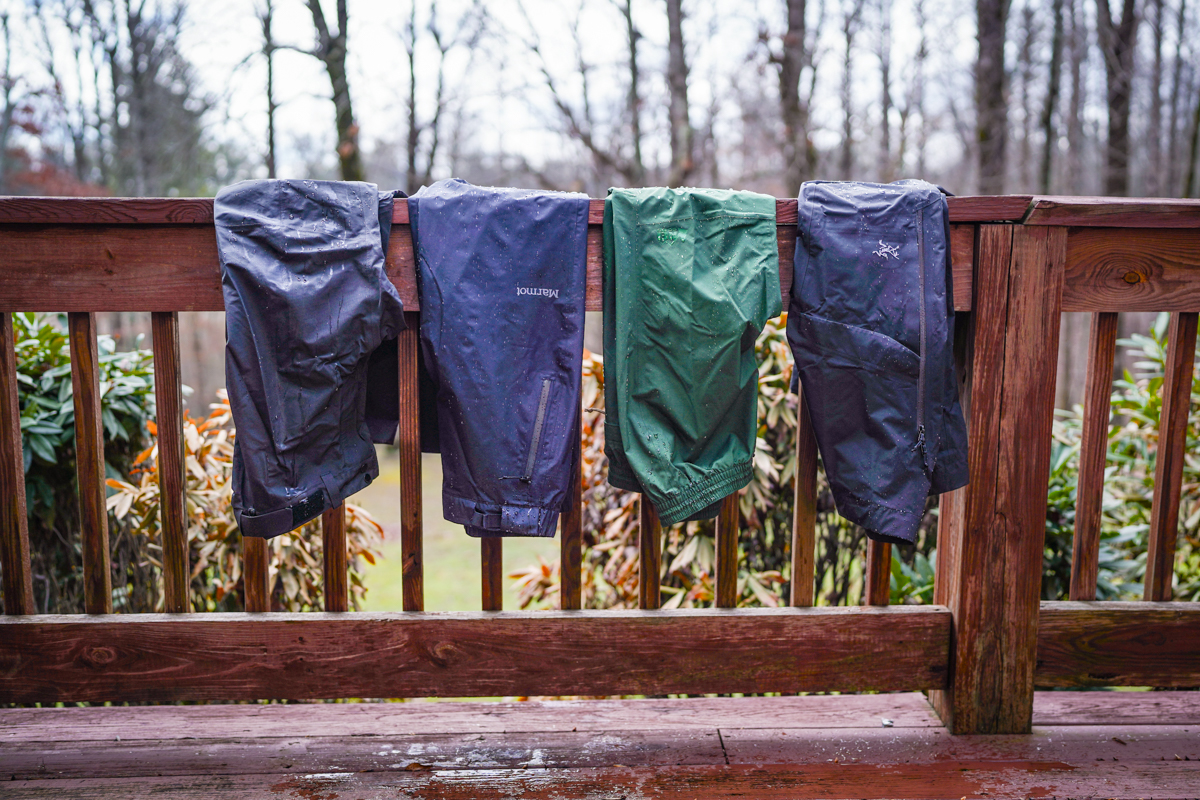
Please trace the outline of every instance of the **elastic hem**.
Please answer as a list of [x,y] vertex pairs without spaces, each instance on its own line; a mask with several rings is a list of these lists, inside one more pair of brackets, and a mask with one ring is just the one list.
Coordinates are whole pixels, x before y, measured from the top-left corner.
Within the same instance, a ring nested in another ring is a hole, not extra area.
[[671,525],[685,520],[691,516],[748,484],[753,477],[752,460],[745,461],[715,470],[690,483],[687,487],[662,498],[651,496],[662,525]]
[[456,496],[443,490],[443,515],[446,520],[464,525],[468,535],[478,538],[505,537],[520,537],[551,538],[555,535],[560,508],[547,506],[503,505],[486,501],[478,501]]

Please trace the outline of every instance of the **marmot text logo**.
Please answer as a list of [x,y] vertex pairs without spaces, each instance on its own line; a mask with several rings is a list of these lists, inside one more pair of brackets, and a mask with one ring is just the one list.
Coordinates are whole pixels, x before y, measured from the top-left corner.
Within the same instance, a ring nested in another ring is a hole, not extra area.
[[559,290],[555,289],[538,288],[534,287],[517,287],[517,296],[526,295],[541,296],[559,299]]

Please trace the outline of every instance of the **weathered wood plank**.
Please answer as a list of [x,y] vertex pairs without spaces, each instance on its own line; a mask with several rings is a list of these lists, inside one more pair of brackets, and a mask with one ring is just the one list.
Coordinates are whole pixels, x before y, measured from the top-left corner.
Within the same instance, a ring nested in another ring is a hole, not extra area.
[[16,373],[15,333],[11,314],[0,312],[0,565],[3,577],[3,595],[5,614],[34,614],[31,567],[28,535],[19,400]]
[[481,553],[482,611],[501,611],[503,607],[503,539],[496,537],[480,538]]
[[70,313],[68,317],[75,424],[75,437],[84,584],[84,607],[88,614],[107,614],[112,612],[112,592],[105,484],[103,431],[102,423],[96,322],[94,313]]
[[794,500],[791,551],[790,605],[797,607],[811,607],[814,601],[817,482],[817,460],[818,452],[809,409],[801,386],[798,392],[797,403],[796,472],[794,481]]
[[213,202],[212,198],[142,198],[74,197],[0,197],[0,224],[47,225],[128,225],[195,224],[212,226],[214,221]]
[[1152,601],[1172,600],[1175,556],[1182,480],[1194,369],[1198,314],[1192,312],[1171,314],[1167,335],[1168,339],[1159,428],[1149,535],[1149,545],[1144,586],[1144,599]]
[[1200,311],[1200,230],[1166,230],[1123,228],[1080,228],[1068,229],[1067,263],[1063,296],[1063,310],[1070,312],[1174,311]]
[[346,513],[345,504],[324,511],[322,515],[323,593],[325,612],[345,612],[349,610],[348,549],[345,517]]
[[405,311],[407,329],[399,334],[398,341],[400,413],[397,445],[400,468],[401,542],[403,607],[405,611],[420,611],[424,610],[423,577],[422,468],[421,463],[419,385],[419,313]]
[[1200,604],[1105,601],[1101,603],[1064,602],[1043,602],[1039,616],[1036,682],[1039,687],[1131,686],[1200,687]]
[[154,312],[152,318],[158,456],[157,461],[160,496],[160,518],[162,534],[164,599],[166,612],[181,613],[189,610],[189,557],[187,537],[184,431],[183,426],[183,404],[178,317],[178,312]]
[[1025,225],[1165,228],[1200,228],[1200,200],[1192,200],[1169,198],[1122,198],[1069,196],[1065,197],[1037,196],[1024,220]]
[[956,641],[955,657],[966,662],[967,669],[952,677],[952,691],[930,693],[930,701],[948,727],[960,720],[965,732],[982,727],[976,709],[984,702],[992,702],[997,694],[993,684],[977,673],[980,665],[998,661],[999,642],[995,630],[1003,621],[995,618],[995,608],[1002,603],[1003,575],[996,567],[1003,563],[1003,537],[991,534],[998,472],[1005,344],[1005,323],[1008,313],[1013,226],[987,224],[979,227],[974,261],[978,268],[973,309],[964,332],[967,370],[962,402],[969,421],[969,490],[953,492],[940,520],[938,569],[935,598],[950,608],[961,632]]
[[642,494],[639,498],[639,605],[640,609],[657,609],[661,607],[660,577],[661,573],[661,548],[662,532],[660,520],[653,504],[646,495]]
[[715,563],[715,608],[735,608],[738,602],[738,582],[739,538],[738,521],[739,516],[738,495],[736,491],[723,500],[716,522]]
[[1070,763],[1045,759],[986,762],[951,757],[936,761],[880,766],[861,763],[834,763],[643,766],[616,765],[552,770],[539,766],[527,769],[440,770],[402,769],[358,773],[331,771],[288,775],[200,775],[132,778],[11,781],[5,784],[5,796],[22,800],[69,797],[84,800],[151,796],[168,800],[238,800],[274,796],[328,800],[341,797],[368,800],[403,797],[475,800],[535,800],[641,798],[668,800],[739,797],[773,800],[885,797],[900,800],[970,797],[1194,798],[1197,771],[1193,762],[1107,762]]
[[582,424],[581,408],[574,422],[575,457],[569,491],[568,508],[560,515],[560,550],[559,571],[560,585],[559,592],[560,610],[578,609],[582,607]]
[[271,589],[269,581],[269,541],[259,537],[244,537],[242,538],[243,552],[243,566],[244,608],[246,612],[255,613],[269,612],[271,608]]
[[[123,741],[185,739],[200,741],[245,738],[295,737],[299,732],[312,731],[328,736],[405,736],[430,733],[453,734],[635,730],[687,731],[708,728],[775,728],[784,723],[794,728],[869,728],[880,724],[881,717],[891,719],[896,729],[942,727],[919,691],[881,694],[612,700],[564,700],[504,702],[362,702],[352,703],[78,707],[0,709],[0,743],[74,741]],[[1112,693],[1044,692],[1040,695],[1089,696]],[[1055,713],[1070,714],[1070,704],[1057,701]]]
[[1124,726],[1200,725],[1200,693],[1189,691],[1114,691],[1035,691],[1033,722],[1034,726],[1116,725]]
[[630,766],[671,766],[727,763],[717,729],[664,731],[658,730],[568,731],[551,734],[510,732],[457,734],[424,733],[395,738],[373,734],[348,737],[308,734],[307,725],[299,735],[266,739],[243,737],[199,742],[182,740],[142,741],[133,746],[125,741],[79,743],[73,741],[0,746],[5,780],[88,778],[101,773],[105,778],[180,775],[234,775],[257,774],[291,775],[332,772],[406,771],[602,767],[618,763]]
[[864,581],[863,604],[871,606],[887,606],[890,601],[890,584],[891,544],[868,539],[867,543]]
[[1084,404],[1084,416],[1080,455],[1071,570],[1070,599],[1080,601],[1096,599],[1101,518],[1101,506],[1107,453],[1113,368],[1116,346],[1118,317],[1117,313],[1094,313],[1091,320]]
[[[565,694],[737,693],[930,689],[945,686],[951,617],[943,607],[722,609],[659,611],[573,611],[361,614],[242,614],[10,617],[0,618],[0,702],[124,700],[129,702],[219,699],[440,696],[447,697]],[[888,658],[879,658],[880,642],[887,642]],[[796,658],[797,642],[803,643],[804,658]]]

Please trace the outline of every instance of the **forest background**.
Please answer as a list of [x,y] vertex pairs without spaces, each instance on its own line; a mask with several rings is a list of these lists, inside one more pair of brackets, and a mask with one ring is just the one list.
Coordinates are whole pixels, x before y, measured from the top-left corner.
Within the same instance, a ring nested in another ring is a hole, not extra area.
[[[479,184],[570,189],[601,197],[609,186],[678,185],[731,187],[793,197],[804,179],[883,180],[921,176],[959,195],[1012,193],[1195,196],[1200,192],[1200,1],[1184,0],[829,0],[356,0],[218,0],[172,3],[155,0],[0,0],[0,194],[152,196],[206,196],[236,180],[258,176],[363,179],[406,191],[451,175]],[[180,316],[191,413],[203,417],[223,382],[223,316],[207,313]],[[1088,325],[1083,315],[1064,314],[1057,401],[1065,409],[1081,397]],[[100,324],[127,351],[148,328],[148,315],[108,314]],[[1122,314],[1122,336],[1150,330],[1151,316]],[[1116,374],[1133,363],[1123,353]]]

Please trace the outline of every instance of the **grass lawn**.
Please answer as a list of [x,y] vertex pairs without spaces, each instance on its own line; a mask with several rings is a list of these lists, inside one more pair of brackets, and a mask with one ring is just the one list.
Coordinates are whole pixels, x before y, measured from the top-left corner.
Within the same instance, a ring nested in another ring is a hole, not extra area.
[[[425,611],[479,610],[481,606],[480,542],[466,535],[462,526],[444,520],[441,505],[442,470],[439,454],[424,454],[422,458],[423,488]],[[375,566],[366,565],[365,582],[368,589],[364,611],[402,611],[402,577],[399,535],[400,503],[398,454],[394,448],[379,448],[380,475],[377,481],[350,499],[370,512],[384,527],[387,535],[382,548],[383,554]],[[539,556],[552,563],[558,556],[559,539],[506,538],[503,545],[505,574],[536,562]],[[516,593],[506,579],[504,606],[507,611],[519,608]]]

